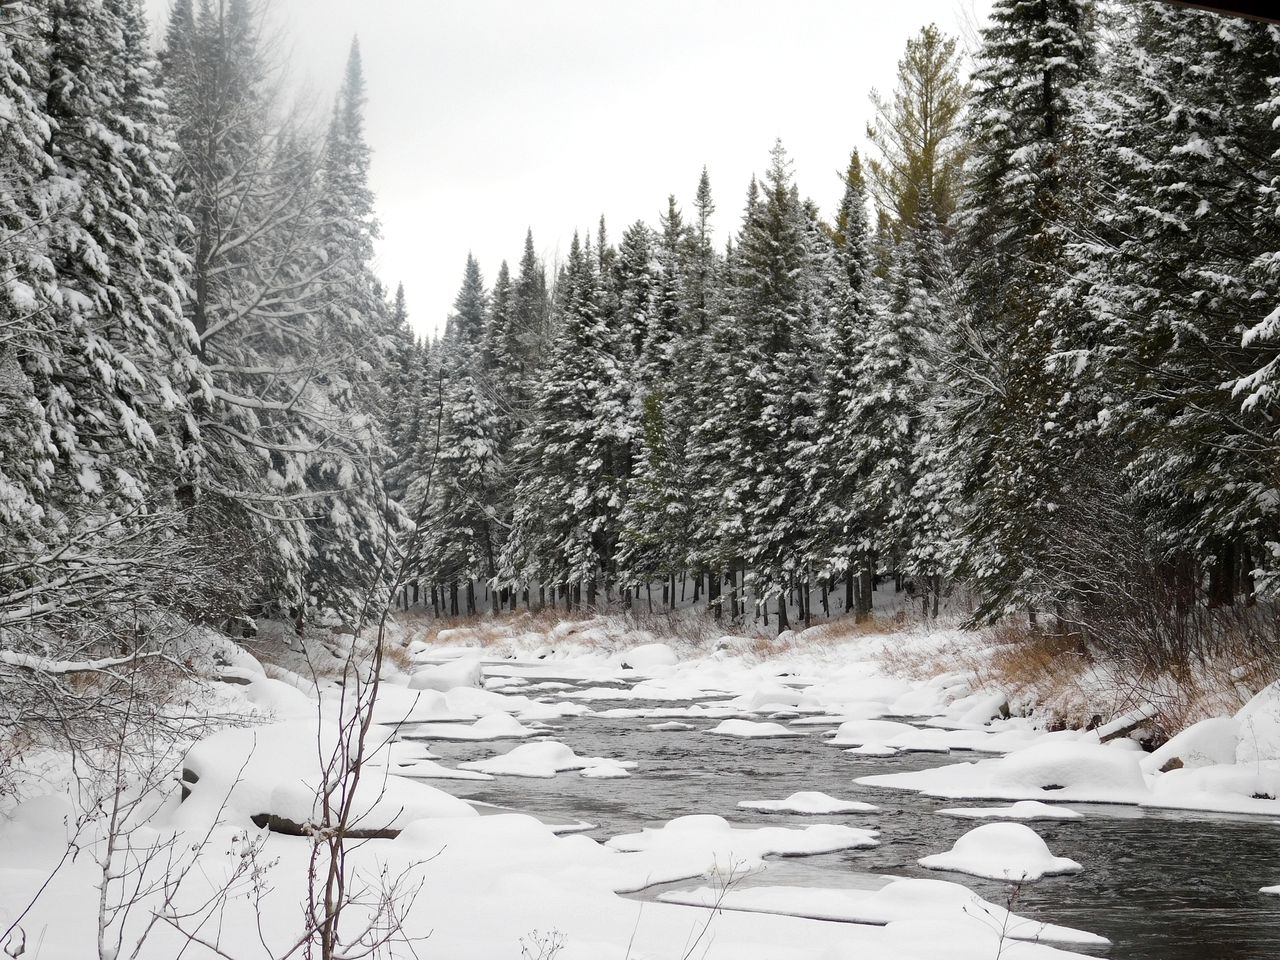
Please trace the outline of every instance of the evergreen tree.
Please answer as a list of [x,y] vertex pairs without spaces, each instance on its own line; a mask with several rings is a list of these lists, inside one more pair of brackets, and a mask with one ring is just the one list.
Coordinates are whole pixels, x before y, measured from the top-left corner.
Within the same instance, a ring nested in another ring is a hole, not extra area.
[[787,626],[785,592],[795,581],[807,578],[809,559],[805,545],[809,535],[803,468],[813,436],[814,353],[804,277],[810,254],[806,234],[809,222],[791,178],[785,151],[777,142],[758,200],[749,199],[747,214],[738,242],[731,296],[742,345],[730,362],[728,389],[738,396],[731,428],[741,463],[732,481],[743,512],[745,560],[750,570],[750,583],[758,598],[778,600],[779,630]]
[[1059,504],[1059,472],[1071,456],[1063,421],[1073,418],[1071,385],[1053,363],[1072,327],[1072,310],[1057,297],[1064,285],[1065,240],[1059,228],[1076,171],[1071,150],[1076,122],[1071,95],[1093,71],[1093,10],[1088,0],[996,0],[978,55],[968,133],[973,153],[966,171],[970,186],[957,217],[966,309],[972,316],[967,357],[954,368],[967,404],[957,414],[951,446],[964,460],[965,497],[973,504],[968,536],[968,569],[981,595],[980,617],[1055,600],[1044,593],[1042,569],[1047,550],[1046,523]]
[[[810,548],[823,571],[844,577],[846,611],[855,607],[855,575],[865,572],[872,560],[872,515],[864,489],[867,449],[865,432],[874,426],[860,419],[866,389],[863,361],[871,334],[874,300],[871,243],[867,192],[859,155],[856,150],[851,156],[838,215],[832,264],[838,272],[830,319],[822,331],[825,359],[815,440],[809,472],[809,497],[816,511]],[[860,613],[869,609],[870,591],[863,588]]]
[[1274,212],[1275,161],[1280,155],[1280,132],[1273,122],[1280,51],[1274,26],[1144,2],[1132,6],[1107,70],[1090,89],[1089,153],[1104,171],[1089,199],[1099,213],[1095,231],[1075,251],[1089,284],[1087,300],[1092,321],[1076,354],[1101,396],[1098,423],[1105,441],[1118,451],[1130,491],[1127,508],[1145,520],[1153,554],[1167,571],[1177,571],[1177,592],[1188,596],[1204,585],[1213,604],[1253,593],[1255,572],[1274,585],[1280,524],[1275,505],[1274,326],[1266,305],[1280,298],[1274,251],[1280,248],[1280,226]]
[[914,225],[922,194],[930,195],[936,216],[945,226],[955,208],[961,189],[961,177],[966,149],[961,121],[967,94],[956,39],[941,32],[933,23],[907,42],[905,54],[898,63],[897,84],[889,102],[872,92],[875,120],[867,126],[867,136],[877,153],[869,163],[870,189],[880,209],[889,215],[897,238]]
[[627,403],[615,355],[617,337],[600,316],[602,291],[594,260],[575,235],[564,275],[556,290],[556,333],[537,400],[535,418],[525,438],[522,456],[527,466],[517,490],[513,528],[503,556],[503,579],[515,583],[533,580],[554,588],[586,590],[586,602],[591,603],[600,578],[611,575],[618,534],[617,516],[622,504]]

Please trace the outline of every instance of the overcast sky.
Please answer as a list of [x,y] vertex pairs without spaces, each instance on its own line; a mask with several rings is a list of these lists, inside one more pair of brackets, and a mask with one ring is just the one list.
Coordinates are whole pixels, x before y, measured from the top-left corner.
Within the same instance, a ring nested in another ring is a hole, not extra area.
[[[930,21],[955,34],[986,15],[990,0],[904,0],[877,4],[831,0],[271,0],[273,15],[287,32],[291,74],[326,110],[336,89],[352,36],[359,35],[368,86],[367,135],[374,153],[372,176],[382,228],[377,269],[390,288],[403,281],[414,325],[422,334],[442,328],[459,285],[468,249],[478,258],[488,285],[504,257],[515,268],[528,226],[549,265],[566,252],[574,229],[592,231],[603,212],[613,240],[636,218],[655,224],[670,192],[688,212],[701,168],[707,165],[717,208],[714,224],[720,241],[737,228],[749,178],[764,169],[774,137],[783,138],[801,191],[830,216],[839,200],[839,177],[852,148],[864,146],[870,88],[890,91],[905,41]],[[147,0],[159,28],[172,0]]]

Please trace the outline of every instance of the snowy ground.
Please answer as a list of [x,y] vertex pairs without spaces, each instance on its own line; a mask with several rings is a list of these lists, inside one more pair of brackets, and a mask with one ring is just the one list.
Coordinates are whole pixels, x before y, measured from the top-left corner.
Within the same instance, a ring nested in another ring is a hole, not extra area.
[[[376,748],[358,798],[361,829],[395,838],[364,841],[352,855],[361,882],[372,892],[384,877],[399,877],[411,933],[428,938],[421,955],[477,960],[538,954],[558,942],[560,960],[721,958],[911,960],[1065,957],[1106,943],[1087,931],[1049,925],[976,896],[966,885],[968,874],[1015,879],[1092,869],[1052,853],[1027,821],[1079,816],[1080,804],[1104,803],[1280,816],[1280,687],[1267,688],[1236,716],[1203,721],[1150,755],[1124,736],[1103,744],[1097,731],[1046,732],[1032,717],[1001,718],[1006,697],[956,672],[918,683],[886,675],[877,654],[893,639],[874,636],[835,641],[818,631],[761,651],[749,638],[661,639],[614,621],[569,623],[480,645],[476,630],[442,631],[434,645],[411,644],[409,671],[389,670],[370,737]],[[340,691],[304,680],[298,664],[267,666],[241,655],[219,682],[199,694],[198,710],[214,715],[247,714],[254,722],[212,734],[185,750],[185,780],[139,799],[127,849],[115,852],[108,901],[125,886],[141,889],[134,909],[108,926],[124,957],[151,923],[140,957],[188,956],[279,957],[287,953],[300,928],[309,839],[261,830],[264,814],[300,824],[315,816],[320,757],[334,737]],[[769,883],[777,858],[872,850],[881,842],[876,807],[806,788],[804,769],[795,769],[792,795],[732,797],[729,808],[803,815],[803,823],[764,825],[709,815],[681,817],[628,834],[592,839],[575,823],[560,824],[468,803],[450,794],[451,785],[495,778],[627,778],[635,767],[630,757],[581,755],[559,724],[584,714],[633,720],[648,736],[749,738],[752,751],[784,751],[800,737],[852,755],[966,751],[984,758],[874,778],[877,785],[943,797],[1017,802],[936,812],[984,820],[949,849],[943,844],[921,861],[938,879],[891,879],[868,891]],[[15,932],[41,960],[88,957],[97,949],[103,823],[87,814],[64,757],[40,751],[26,756],[27,775],[0,808],[0,933],[34,900]],[[433,744],[488,743],[494,752],[484,760],[449,765],[430,749]],[[175,893],[155,881],[183,876]],[[665,884],[644,902],[630,895]],[[1258,876],[1255,889],[1280,878]]]

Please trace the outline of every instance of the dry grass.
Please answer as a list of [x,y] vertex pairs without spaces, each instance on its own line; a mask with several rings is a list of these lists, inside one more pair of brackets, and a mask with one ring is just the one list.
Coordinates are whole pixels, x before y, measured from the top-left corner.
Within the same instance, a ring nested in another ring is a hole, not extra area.
[[402,672],[408,673],[412,671],[414,662],[406,647],[395,643],[384,642],[382,649],[383,660],[390,663]]
[[1097,659],[1077,638],[1032,629],[1023,621],[1009,621],[983,631],[983,642],[923,646],[887,645],[879,659],[890,674],[921,680],[956,671],[971,673],[975,688],[1004,691],[1014,712],[1041,712],[1054,727],[1082,728],[1095,721],[1105,722],[1148,703],[1158,711],[1150,724],[1158,735],[1171,735],[1202,719],[1234,713],[1250,697],[1280,675],[1280,665],[1272,658],[1258,656],[1257,648],[1243,639],[1208,662],[1180,670],[1158,669],[1135,662]]

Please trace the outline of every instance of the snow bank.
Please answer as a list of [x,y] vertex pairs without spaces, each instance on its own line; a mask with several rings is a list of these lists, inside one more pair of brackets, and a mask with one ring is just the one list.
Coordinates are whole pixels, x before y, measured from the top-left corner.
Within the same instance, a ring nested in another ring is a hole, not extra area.
[[979,826],[960,837],[949,852],[923,857],[918,862],[928,869],[956,871],[998,880],[1035,880],[1047,875],[1079,872],[1083,867],[1069,858],[1053,856],[1044,842],[1034,830],[1020,823],[993,823]]
[[[182,765],[190,794],[172,815],[172,826],[201,829],[219,821],[242,826],[251,825],[256,817],[273,816],[301,825],[320,819],[317,790],[323,779],[323,767],[338,740],[338,727],[313,721],[287,721],[254,728],[228,728],[205,738],[189,749]],[[476,817],[473,807],[435,788],[397,775],[363,776],[356,790],[353,819],[363,831],[398,830],[411,821],[425,817]]]
[[1276,681],[1265,688],[1255,696],[1234,716],[1239,726],[1235,762],[1242,764],[1280,760],[1280,681]]
[[791,813],[807,815],[821,815],[847,813],[876,812],[879,808],[874,805],[859,801],[840,800],[821,792],[797,792],[782,800],[739,801],[737,807],[745,809],[768,812]]
[[768,913],[861,924],[933,923],[942,918],[970,922],[978,931],[1003,930],[1007,939],[1030,941],[1048,941],[1079,946],[1104,947],[1111,943],[1106,938],[1077,929],[1034,921],[1009,912],[1006,908],[985,901],[960,884],[934,879],[897,879],[878,890],[766,886],[732,889],[727,892],[708,887],[664,892],[658,896],[659,901],[725,909]]
[[921,771],[859,778],[857,782],[868,785],[912,789],[942,798],[1045,799],[1061,802],[1105,802],[1139,804],[1150,796],[1137,756],[1130,752],[1094,743],[1046,740],[999,758],[972,763],[962,763]]

